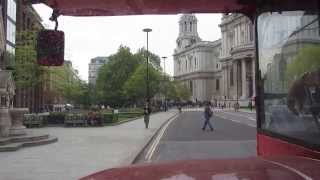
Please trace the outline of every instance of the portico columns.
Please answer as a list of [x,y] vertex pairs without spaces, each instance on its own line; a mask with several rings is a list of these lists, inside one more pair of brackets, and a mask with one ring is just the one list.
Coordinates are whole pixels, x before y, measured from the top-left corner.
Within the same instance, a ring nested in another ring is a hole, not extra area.
[[247,87],[246,72],[246,61],[247,60],[243,59],[241,61],[242,74],[241,76],[242,84],[241,82],[242,88],[242,94],[241,99],[246,99],[248,96],[247,91]]
[[252,84],[253,88],[252,86],[253,90],[253,94],[252,97],[255,97],[256,95],[256,84],[255,80],[256,82],[255,69],[255,58],[253,58],[252,61],[252,78],[253,84],[252,82],[253,86]]

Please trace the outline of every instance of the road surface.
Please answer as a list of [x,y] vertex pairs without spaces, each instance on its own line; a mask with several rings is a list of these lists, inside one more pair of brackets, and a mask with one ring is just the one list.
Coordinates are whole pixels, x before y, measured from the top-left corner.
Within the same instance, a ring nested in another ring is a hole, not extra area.
[[206,131],[202,131],[203,113],[200,108],[196,110],[189,110],[184,112],[169,124],[167,128],[159,131],[158,135],[143,152],[136,163],[156,162],[191,159],[205,159],[236,158],[247,157],[256,155],[256,141],[255,114],[243,112],[233,112],[230,110],[215,110],[212,121],[215,130],[212,133],[209,129]]

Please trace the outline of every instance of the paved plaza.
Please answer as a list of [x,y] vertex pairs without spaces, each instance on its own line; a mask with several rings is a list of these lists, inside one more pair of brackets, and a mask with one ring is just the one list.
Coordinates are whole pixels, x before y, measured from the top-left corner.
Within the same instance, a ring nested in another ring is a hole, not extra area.
[[15,152],[0,152],[0,180],[73,180],[95,172],[109,168],[126,165],[130,164],[139,152],[156,132],[159,127],[167,120],[175,115],[177,111],[170,111],[155,114],[151,116],[150,125],[149,129],[145,130],[143,119],[139,119],[131,122],[116,126],[103,127],[81,128],[50,127],[37,129],[27,129],[33,133],[40,133],[44,134],[48,133],[59,138],[58,142],[51,144],[42,146],[26,148],[21,149]]

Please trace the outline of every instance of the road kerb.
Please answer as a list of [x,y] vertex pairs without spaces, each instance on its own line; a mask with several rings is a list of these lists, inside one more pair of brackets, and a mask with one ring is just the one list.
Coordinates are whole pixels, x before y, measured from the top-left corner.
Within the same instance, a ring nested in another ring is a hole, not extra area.
[[150,138],[140,151],[138,152],[134,159],[131,163],[131,164],[135,164],[141,157],[141,156],[146,149],[156,138],[160,132],[166,125],[167,124],[169,123],[167,122],[171,122],[169,121],[178,117],[179,113],[178,112],[176,113],[163,123],[157,130]]

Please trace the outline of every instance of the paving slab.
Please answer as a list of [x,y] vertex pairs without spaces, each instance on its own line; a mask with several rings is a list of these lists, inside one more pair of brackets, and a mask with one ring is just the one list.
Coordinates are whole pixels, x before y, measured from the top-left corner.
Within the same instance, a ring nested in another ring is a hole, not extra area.
[[151,116],[149,129],[145,129],[143,119],[140,119],[116,126],[100,127],[75,128],[53,127],[34,129],[28,129],[29,132],[49,134],[58,137],[59,141],[53,144],[24,149],[14,152],[4,152],[0,153],[0,179],[9,180],[73,180],[98,171],[106,169],[130,164],[139,152],[156,132],[161,125],[178,112],[176,111],[169,111],[167,112],[157,113]]

